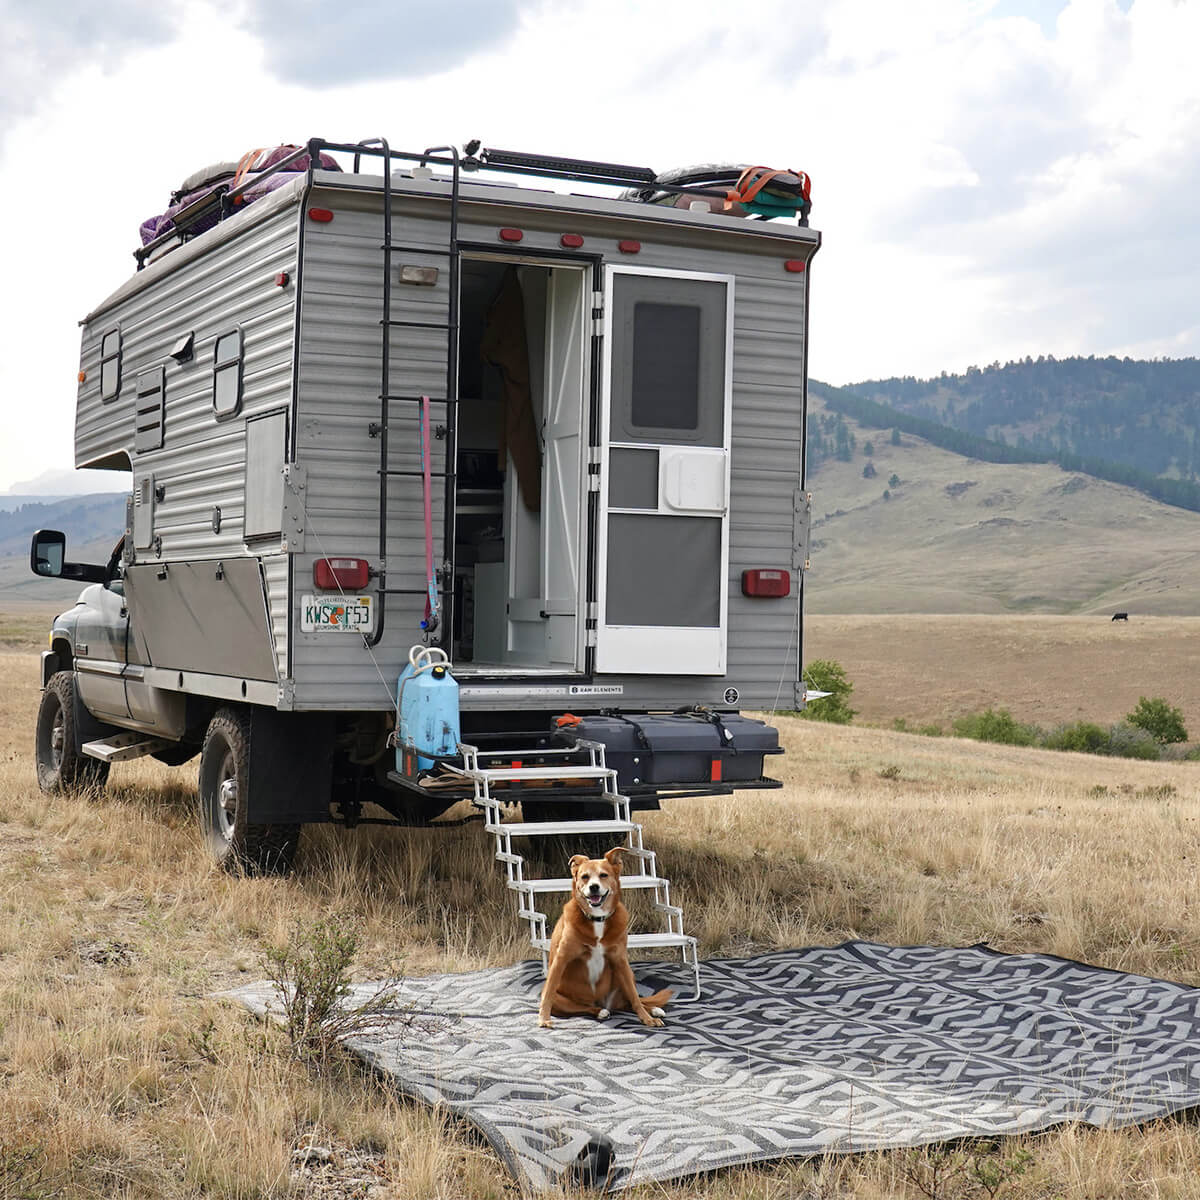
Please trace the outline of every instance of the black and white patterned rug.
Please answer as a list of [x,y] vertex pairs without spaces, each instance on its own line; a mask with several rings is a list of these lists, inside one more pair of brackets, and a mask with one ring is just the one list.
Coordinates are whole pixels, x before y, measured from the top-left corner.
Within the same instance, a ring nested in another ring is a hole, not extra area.
[[[589,1147],[606,1141],[613,1152],[608,1187],[670,1179],[736,1164],[825,1153],[844,1153],[1037,1130],[1068,1120],[1118,1128],[1200,1105],[1200,990],[1040,955],[1003,955],[984,948],[902,948],[850,941],[844,945],[701,963],[703,998],[695,1004],[667,1005],[667,1026],[648,1030],[625,1012],[602,1024],[586,1018],[557,1019],[551,1031],[536,1026],[541,964],[405,980],[403,994],[416,1012],[437,1016],[435,1031],[412,1038],[378,1037],[347,1042],[349,1049],[395,1080],[400,1091],[429,1104],[440,1103],[478,1127],[526,1189],[553,1187]],[[677,967],[635,963],[640,988],[650,990],[677,979]],[[255,984],[226,993],[259,1013],[266,1011],[271,985]]]

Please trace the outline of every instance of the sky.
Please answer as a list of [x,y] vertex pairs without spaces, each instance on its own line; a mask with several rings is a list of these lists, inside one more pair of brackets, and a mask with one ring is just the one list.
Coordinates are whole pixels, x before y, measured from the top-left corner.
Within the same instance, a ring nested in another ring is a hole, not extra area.
[[70,472],[80,318],[131,274],[138,227],[193,170],[260,146],[319,137],[348,142],[381,135],[406,149],[481,139],[485,145],[646,165],[658,170],[695,163],[747,162],[804,170],[813,178],[813,223],[825,240],[811,272],[810,375],[835,384],[896,375],[926,376],[1042,353],[1182,357],[1200,353],[1197,271],[1200,266],[1200,0],[547,0],[0,0],[0,255],[7,287],[0,288],[0,492],[121,490],[128,477],[108,472]]

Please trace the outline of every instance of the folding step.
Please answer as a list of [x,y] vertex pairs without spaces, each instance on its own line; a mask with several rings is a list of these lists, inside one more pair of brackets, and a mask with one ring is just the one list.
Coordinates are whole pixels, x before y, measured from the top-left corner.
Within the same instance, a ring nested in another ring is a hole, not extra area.
[[[627,936],[627,943],[630,948],[653,948],[674,947],[691,949],[697,945],[697,939],[689,935],[670,932],[658,933],[632,933]],[[535,948],[544,951],[549,950],[550,938],[534,938],[531,942]]]
[[[693,993],[678,999],[698,1000],[700,991],[697,939],[683,932],[682,909],[671,903],[669,880],[659,876],[656,855],[642,844],[642,826],[631,819],[630,799],[617,790],[616,772],[606,765],[603,745],[581,740],[567,750],[549,749],[544,754],[587,755],[588,763],[519,766],[525,758],[537,759],[543,751],[481,750],[474,746],[459,745],[463,767],[447,766],[449,771],[474,785],[474,804],[485,812],[485,831],[495,838],[495,859],[504,865],[507,887],[517,895],[518,917],[528,923],[531,945],[541,952],[545,969],[551,937],[551,917],[534,906],[538,896],[571,893],[574,880],[562,877],[526,878],[527,861],[513,841],[518,838],[622,835],[625,854],[638,860],[639,871],[621,876],[622,888],[651,892],[653,911],[667,928],[658,932],[639,932],[628,935],[629,947],[676,948],[693,980]],[[610,805],[613,813],[592,819],[549,821],[505,821],[503,806],[515,799],[554,803],[556,791],[536,785],[570,780],[600,785],[596,792],[569,798]],[[508,765],[494,767],[481,765],[481,758],[507,761]],[[532,785],[529,790],[513,794],[522,785]],[[503,785],[495,793],[492,784]]]
[[83,754],[109,763],[129,760],[156,752],[178,744],[172,740],[151,736],[140,732],[131,731],[109,735],[105,738],[83,743],[80,748]]
[[[509,883],[510,888],[527,892],[531,894],[560,893],[570,893],[573,887],[573,880],[569,878],[545,878],[543,879],[528,879]],[[624,875],[619,878],[622,890],[656,888],[670,882],[657,876],[641,874],[635,875]]]
[[611,832],[616,833],[627,833],[641,829],[639,825],[630,821],[607,819],[551,822],[522,822],[502,823],[487,826],[489,832],[519,836],[536,836],[579,835]]
[[477,770],[466,770],[452,766],[448,767],[452,772],[483,782],[567,780],[585,779],[594,780],[607,779],[614,773],[610,768],[570,765],[549,767],[543,766],[525,767],[481,768]]

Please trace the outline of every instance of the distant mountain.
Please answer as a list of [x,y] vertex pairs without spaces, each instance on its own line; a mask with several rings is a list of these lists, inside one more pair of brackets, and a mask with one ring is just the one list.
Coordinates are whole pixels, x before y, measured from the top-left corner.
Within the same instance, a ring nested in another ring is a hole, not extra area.
[[1065,455],[1120,464],[1154,476],[1195,481],[1200,477],[1200,361],[1194,358],[1151,361],[1096,357],[1042,358],[968,368],[964,374],[927,379],[908,377],[866,381],[841,389],[862,398],[879,402],[906,414],[1030,452],[1039,461],[1059,460]]
[[[808,470],[813,473],[827,460],[849,461],[855,450],[854,438],[846,422],[848,417],[869,429],[889,431],[893,441],[903,432],[916,435],[933,445],[976,460],[997,463],[1054,463],[1061,468],[1137,489],[1157,501],[1200,512],[1200,483],[1195,478],[1156,473],[1132,464],[1128,453],[1122,454],[1120,443],[1109,443],[1109,448],[1121,457],[1112,459],[1080,454],[1067,449],[1055,449],[1045,438],[1035,443],[1021,436],[1015,445],[998,432],[990,434],[964,430],[923,414],[935,410],[923,403],[921,416],[861,394],[863,388],[878,386],[865,384],[839,388],[810,380],[810,394],[824,401],[827,413],[810,418],[807,454]],[[910,381],[915,386],[924,386],[923,381]]]
[[27,554],[32,533],[41,528],[61,529],[67,535],[68,553],[73,556],[76,548],[99,541],[106,541],[111,546],[121,535],[125,526],[125,494],[97,494],[45,500],[28,500],[11,511],[0,511],[0,556]]
[[[893,424],[861,423],[851,414],[828,407],[845,399],[843,390],[812,387],[809,422],[835,450],[809,477],[812,505],[811,568],[804,580],[805,607],[812,613],[1113,613],[1195,615],[1200,597],[1200,513],[1157,502],[1142,492],[1048,462],[1024,462],[1000,457],[1016,450],[926,421],[939,436],[964,440],[953,448]],[[886,410],[906,423],[922,420]]]

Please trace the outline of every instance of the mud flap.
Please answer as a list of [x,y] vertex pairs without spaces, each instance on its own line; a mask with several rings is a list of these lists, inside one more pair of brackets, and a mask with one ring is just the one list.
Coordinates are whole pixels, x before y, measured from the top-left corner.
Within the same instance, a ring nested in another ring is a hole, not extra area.
[[252,824],[288,824],[325,822],[329,820],[335,727],[333,714],[323,713],[288,713],[254,705],[250,710],[249,778],[248,820]]

